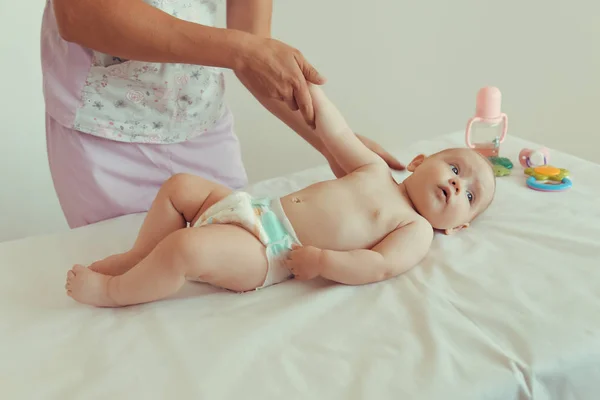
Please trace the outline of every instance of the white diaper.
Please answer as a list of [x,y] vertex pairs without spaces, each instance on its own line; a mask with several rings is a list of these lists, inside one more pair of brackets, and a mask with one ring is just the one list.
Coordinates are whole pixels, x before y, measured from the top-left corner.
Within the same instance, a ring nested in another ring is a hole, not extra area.
[[283,209],[279,198],[255,198],[245,192],[237,191],[219,201],[206,210],[193,226],[198,227],[210,224],[234,224],[245,229],[258,238],[265,247],[268,263],[268,272],[264,283],[259,289],[279,283],[294,277],[285,266],[285,260],[293,244],[301,245],[293,228]]

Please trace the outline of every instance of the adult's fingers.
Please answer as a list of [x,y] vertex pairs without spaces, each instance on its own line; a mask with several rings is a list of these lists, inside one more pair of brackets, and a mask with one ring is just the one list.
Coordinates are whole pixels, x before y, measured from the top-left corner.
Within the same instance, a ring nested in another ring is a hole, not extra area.
[[392,154],[387,151],[380,145],[374,141],[369,138],[359,134],[355,133],[358,138],[372,151],[381,157],[388,165],[391,169],[398,170],[402,170],[406,169],[405,165],[395,158]]
[[299,107],[294,96],[290,97],[292,98],[283,98],[283,100],[288,106],[292,111],[298,111],[299,109]]
[[298,55],[296,59],[301,69],[304,76],[307,81],[317,85],[321,85],[325,83],[326,79],[318,72],[316,68],[311,65],[302,55]]
[[301,79],[294,89],[294,97],[299,108],[305,120],[308,125],[314,128],[315,126],[315,121],[314,110],[312,100],[306,81],[303,79]]
[[388,152],[383,149],[381,149],[379,154],[382,158],[388,165],[391,169],[400,171],[406,169],[405,165]]

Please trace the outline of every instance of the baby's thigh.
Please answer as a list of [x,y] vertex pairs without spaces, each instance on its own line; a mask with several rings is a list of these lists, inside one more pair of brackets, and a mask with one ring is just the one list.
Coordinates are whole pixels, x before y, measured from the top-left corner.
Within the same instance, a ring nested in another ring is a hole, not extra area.
[[186,278],[196,280],[227,289],[240,292],[252,290],[262,285],[267,275],[268,265],[265,247],[255,236],[246,230],[237,226],[228,224],[214,224],[184,229],[186,235],[185,244],[182,248],[182,254],[186,259]]

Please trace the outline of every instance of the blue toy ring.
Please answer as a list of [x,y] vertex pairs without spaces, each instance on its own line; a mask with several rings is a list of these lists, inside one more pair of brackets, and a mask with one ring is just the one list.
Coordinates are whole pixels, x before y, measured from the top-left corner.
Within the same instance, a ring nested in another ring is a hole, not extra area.
[[526,181],[527,186],[535,190],[550,192],[564,191],[572,187],[572,181],[567,177],[563,178],[559,184],[552,183],[548,183],[544,181],[538,181],[535,177],[531,176]]

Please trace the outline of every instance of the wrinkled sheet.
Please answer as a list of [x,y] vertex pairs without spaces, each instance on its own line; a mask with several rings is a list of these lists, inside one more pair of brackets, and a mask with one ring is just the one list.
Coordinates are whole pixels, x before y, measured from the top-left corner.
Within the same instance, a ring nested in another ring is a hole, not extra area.
[[[290,399],[598,399],[600,392],[600,166],[554,150],[551,154],[552,164],[571,170],[575,187],[565,193],[542,193],[528,189],[516,158],[520,148],[537,146],[510,136],[502,147],[502,155],[510,157],[516,165],[512,176],[498,179],[496,201],[469,229],[454,236],[436,236],[430,254],[413,270],[389,281],[360,287],[349,287],[318,280],[307,283],[291,281],[257,292],[238,295],[191,282],[173,299],[124,309],[97,309],[77,304],[64,294],[65,271],[74,263],[87,263],[131,247],[144,215],[127,216],[69,232],[0,244],[0,399],[12,399]],[[333,176],[326,166],[255,184],[250,190],[257,194],[282,194]],[[406,162],[419,152],[429,153],[451,146],[463,146],[463,135],[458,133],[415,144],[394,154]],[[401,181],[407,174],[399,173],[394,175]]]

